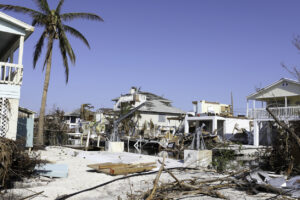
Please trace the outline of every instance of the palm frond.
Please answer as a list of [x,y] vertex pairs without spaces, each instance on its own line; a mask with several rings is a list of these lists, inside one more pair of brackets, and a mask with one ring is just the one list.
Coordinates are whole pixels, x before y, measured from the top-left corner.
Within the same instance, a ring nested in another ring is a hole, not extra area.
[[62,43],[67,52],[67,54],[69,57],[72,63],[75,64],[76,60],[76,57],[74,52],[71,46],[71,45],[68,40],[64,30],[63,25],[60,20],[57,25],[58,27],[59,39]]
[[48,32],[44,31],[40,38],[35,46],[34,56],[33,61],[33,66],[35,69],[36,65],[36,64],[41,54],[44,43],[45,38],[47,34],[47,33]]
[[38,14],[33,16],[32,26],[45,26],[46,24],[47,19],[47,15],[42,14]]
[[11,11],[19,12],[31,15],[32,16],[42,14],[44,13],[41,13],[32,9],[26,8],[27,7],[17,6],[2,4],[0,4],[0,9]]
[[49,14],[51,11],[48,4],[47,0],[33,0],[39,9],[41,11],[47,14]]
[[64,67],[65,69],[66,83],[68,83],[69,73],[69,68],[67,54],[64,44],[64,43],[61,39],[59,42],[59,45],[61,53],[63,60]]
[[60,0],[60,1],[56,9],[56,13],[59,14],[60,14],[62,5],[63,5],[64,1],[65,0]]
[[88,41],[87,40],[79,31],[72,27],[65,25],[63,25],[64,30],[69,33],[83,41],[87,46],[90,50],[90,46]]
[[60,15],[61,19],[65,20],[63,21],[68,21],[79,18],[82,19],[86,19],[100,21],[104,21],[101,17],[95,14],[91,13],[67,13]]

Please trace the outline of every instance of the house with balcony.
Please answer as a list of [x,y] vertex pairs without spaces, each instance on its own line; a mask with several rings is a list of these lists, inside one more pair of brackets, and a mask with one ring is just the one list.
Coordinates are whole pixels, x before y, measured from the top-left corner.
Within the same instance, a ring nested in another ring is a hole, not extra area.
[[0,137],[6,137],[10,139],[16,139],[17,131],[18,111],[19,107],[20,91],[22,83],[23,71],[23,63],[24,41],[31,35],[35,28],[27,24],[1,12],[0,13]]
[[[271,137],[272,128],[268,122],[274,120],[268,112],[267,113],[266,107],[269,107],[271,112],[280,120],[287,122],[287,123],[300,120],[300,82],[285,78],[283,78],[278,81],[271,84],[263,88],[252,94],[247,97],[247,114],[248,118],[252,118],[254,121],[254,145],[258,146],[263,142],[270,143]],[[248,108],[250,103],[252,104],[252,108]]]

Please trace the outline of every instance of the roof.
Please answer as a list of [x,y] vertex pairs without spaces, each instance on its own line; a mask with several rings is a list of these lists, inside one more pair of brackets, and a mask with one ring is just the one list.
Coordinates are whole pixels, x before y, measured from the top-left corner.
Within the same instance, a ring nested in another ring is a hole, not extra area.
[[96,111],[98,112],[108,114],[113,114],[116,112],[111,108],[101,108]]
[[0,60],[6,60],[9,55],[7,53],[12,51],[13,53],[19,46],[19,36],[21,35],[25,36],[25,40],[31,35],[35,28],[25,23],[6,14],[2,12],[0,12]]
[[22,112],[28,114],[35,114],[37,113],[33,111],[26,108],[20,107],[19,108],[19,112]]
[[281,78],[281,79],[261,89],[256,92],[251,94],[252,95],[247,96],[247,100],[254,99],[255,97],[256,96],[263,93],[267,90],[273,87],[282,83],[283,82],[287,82],[295,84],[300,86],[300,82],[292,79],[286,78]]
[[[149,92],[144,92],[140,91],[139,94],[145,95],[147,99],[145,105],[140,108],[139,111],[146,112],[168,113],[171,114],[185,114],[186,112],[181,110],[181,109],[176,108],[171,105],[172,101],[169,100],[165,98],[154,94]],[[132,94],[127,94],[125,95],[120,95],[123,96],[128,96]],[[115,101],[119,99],[120,98],[116,98],[112,100]]]
[[73,110],[72,112],[65,113],[64,117],[65,116],[71,116],[80,117],[81,112],[80,109],[75,109],[77,110]]

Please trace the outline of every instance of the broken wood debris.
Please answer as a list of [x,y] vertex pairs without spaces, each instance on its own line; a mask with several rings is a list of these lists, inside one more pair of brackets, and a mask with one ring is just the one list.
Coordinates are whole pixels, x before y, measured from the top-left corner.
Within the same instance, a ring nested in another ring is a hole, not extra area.
[[141,172],[150,171],[155,168],[156,168],[156,162],[150,162],[148,163],[129,164],[123,163],[105,163],[93,164],[87,166],[99,172],[100,172],[111,175],[124,175],[133,173],[137,173]]

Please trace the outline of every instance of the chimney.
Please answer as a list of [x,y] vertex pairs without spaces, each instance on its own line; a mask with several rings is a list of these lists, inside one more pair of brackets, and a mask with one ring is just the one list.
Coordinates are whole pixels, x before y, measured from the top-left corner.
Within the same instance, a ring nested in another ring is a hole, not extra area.
[[130,92],[130,94],[135,94],[137,89],[135,88],[137,87],[131,87]]
[[194,101],[192,102],[193,104],[193,111],[195,114],[196,116],[198,113],[198,101]]

